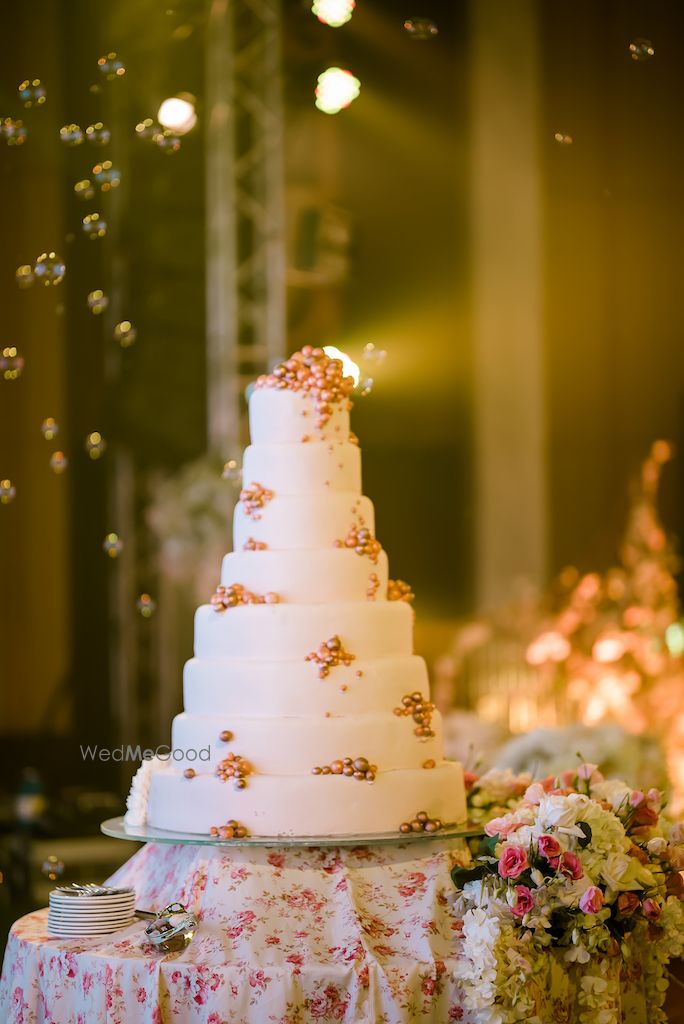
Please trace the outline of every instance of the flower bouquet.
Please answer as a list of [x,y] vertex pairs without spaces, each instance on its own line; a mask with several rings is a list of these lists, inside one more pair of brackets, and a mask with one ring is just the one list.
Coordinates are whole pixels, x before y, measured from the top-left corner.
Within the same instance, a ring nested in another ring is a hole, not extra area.
[[[577,769],[533,783],[524,777],[525,788],[514,807],[485,823],[486,835],[470,867],[456,867],[451,875],[459,892],[457,911],[462,920],[463,947],[458,972],[466,1006],[479,1024],[495,1024],[523,1020],[543,1024],[535,1014],[535,979],[548,969],[549,952],[576,978],[578,1020],[595,1024],[617,1024],[620,1020],[620,972],[615,966],[628,961],[639,942],[650,1024],[666,1021],[662,1008],[668,983],[665,969],[669,959],[680,955],[684,946],[684,884],[680,872],[684,867],[684,824],[668,822],[661,814],[661,793],[654,789],[644,793],[616,780],[605,780],[594,765],[584,764]],[[506,795],[485,778],[471,782],[470,801],[491,791]],[[515,783],[507,778],[508,807],[514,798]]]

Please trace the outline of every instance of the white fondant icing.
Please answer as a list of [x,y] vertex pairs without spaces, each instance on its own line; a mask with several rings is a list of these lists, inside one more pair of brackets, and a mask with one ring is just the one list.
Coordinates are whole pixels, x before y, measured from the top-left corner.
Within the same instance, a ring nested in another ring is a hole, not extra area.
[[327,550],[316,550],[303,554],[297,551],[244,551],[229,553],[223,559],[220,582],[226,587],[237,582],[259,596],[274,591],[284,603],[327,604],[366,600],[370,586],[378,601],[386,599],[388,574],[387,555],[381,551],[375,563],[368,557],[357,554],[353,549],[332,547]]
[[260,443],[249,446],[244,453],[242,478],[244,488],[257,483],[274,492],[275,496],[286,494],[314,494],[340,491],[359,495],[361,491],[361,460],[359,447],[348,442],[313,441],[309,443]]
[[370,500],[352,492],[328,492],[315,495],[288,495],[278,494],[277,499],[269,502],[260,510],[261,516],[258,521],[247,517],[241,502],[235,506],[233,525],[234,551],[241,551],[250,538],[266,544],[269,550],[310,550],[331,548],[336,540],[344,540],[351,526],[366,526],[373,534],[375,530],[374,508]]
[[318,440],[347,440],[350,432],[350,418],[346,401],[334,403],[327,423],[320,429],[317,424],[318,416],[313,399],[304,393],[287,389],[255,388],[250,396],[249,407],[250,437],[253,443],[268,442],[301,442],[305,436]]
[[360,602],[320,605],[289,604],[241,605],[219,613],[210,605],[199,606],[195,618],[195,655],[199,657],[220,657],[258,661],[285,660],[300,661],[332,636],[339,635],[346,650],[360,659],[413,654],[413,612],[405,602],[397,601]]
[[184,671],[184,707],[188,713],[200,715],[212,714],[225,716],[225,727],[230,728],[230,716],[257,716],[261,714],[276,718],[299,714],[305,709],[307,714],[323,717],[328,713],[333,716],[388,711],[399,705],[403,696],[417,691],[427,695],[429,691],[427,667],[419,655],[368,659],[355,659],[349,667],[337,665],[325,679],[318,679],[316,663],[302,661],[244,661],[229,659],[194,658],[186,663]]
[[[342,776],[288,775],[250,775],[246,789],[238,791],[230,784],[208,775],[187,779],[176,770],[155,775],[150,794],[148,820],[150,825],[163,829],[204,833],[232,818],[246,826],[252,835],[346,835],[358,833],[396,832],[402,822],[412,820],[419,811],[426,811],[431,818],[439,817],[445,824],[465,820],[465,799],[462,767],[456,762],[441,762],[433,769],[381,771],[373,784]],[[349,756],[360,752],[349,750]]]

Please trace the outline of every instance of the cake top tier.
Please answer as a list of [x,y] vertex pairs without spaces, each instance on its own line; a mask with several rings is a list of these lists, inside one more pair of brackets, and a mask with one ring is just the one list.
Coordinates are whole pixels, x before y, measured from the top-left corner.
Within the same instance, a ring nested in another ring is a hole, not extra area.
[[297,392],[312,399],[317,415],[317,427],[321,429],[326,426],[336,405],[349,410],[352,404],[349,397],[354,387],[354,382],[352,376],[345,376],[341,360],[329,357],[321,347],[304,346],[301,351],[295,353],[287,360],[277,365],[270,374],[260,376],[256,382],[256,388],[272,388]]

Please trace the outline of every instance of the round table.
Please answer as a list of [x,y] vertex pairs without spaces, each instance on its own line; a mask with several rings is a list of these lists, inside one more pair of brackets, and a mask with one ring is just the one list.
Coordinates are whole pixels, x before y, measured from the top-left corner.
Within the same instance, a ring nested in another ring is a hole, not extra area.
[[[449,873],[454,864],[468,856],[462,840],[438,840],[428,844],[287,849],[148,844],[111,877],[112,884],[130,884],[137,890],[137,908],[153,911],[180,900],[201,919],[195,938],[182,953],[163,955],[145,943],[144,920],[114,935],[79,941],[49,938],[46,910],[21,918],[11,930],[0,987],[0,1019],[5,1024],[325,1024],[409,1024],[419,1022],[474,1024],[477,1018],[464,1011],[452,970],[459,954],[460,923],[452,912],[453,888]],[[540,1019],[546,1024],[573,1020],[573,996],[566,972],[557,969],[554,983],[539,992]],[[623,1019],[640,1024],[648,1018],[631,995]]]

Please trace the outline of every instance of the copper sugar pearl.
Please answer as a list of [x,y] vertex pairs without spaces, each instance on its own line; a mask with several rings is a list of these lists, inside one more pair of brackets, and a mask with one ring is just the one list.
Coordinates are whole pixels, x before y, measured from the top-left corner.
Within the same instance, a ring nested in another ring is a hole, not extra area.
[[226,782],[231,779],[234,780],[234,788],[239,790],[247,787],[246,777],[252,773],[251,765],[240,755],[231,752],[217,765],[215,774],[221,781]]
[[399,579],[395,580],[389,579],[388,583],[387,600],[392,601],[401,600],[410,603],[414,601],[415,596],[409,584]]
[[340,775],[371,783],[375,781],[377,770],[377,765],[371,764],[366,757],[358,757],[354,759],[349,757],[332,761],[329,765],[312,767],[312,775]]
[[335,547],[341,548],[344,547],[355,550],[358,555],[369,557],[373,564],[377,564],[379,555],[382,549],[380,544],[373,536],[370,530],[366,527],[358,527],[354,525],[350,527],[346,537],[342,540],[339,539],[335,541]]
[[347,408],[351,408],[349,397],[354,387],[353,377],[344,375],[342,362],[327,355],[322,348],[306,345],[300,351],[295,353],[287,360],[277,365],[271,374],[260,376],[256,382],[257,389],[266,387],[292,390],[309,396],[313,399],[317,415],[317,425],[319,429],[323,428],[331,417],[333,404],[344,402]]
[[261,519],[261,511],[268,502],[272,500],[275,493],[256,482],[241,490],[239,500],[243,506],[246,515],[254,521]]
[[216,612],[222,613],[229,609],[240,605],[259,604],[273,604],[281,601],[278,595],[270,592],[264,595],[257,595],[246,590],[243,585],[236,583],[227,587],[220,585],[212,596],[210,602]]
[[253,537],[249,537],[243,545],[243,551],[250,551],[267,550],[267,543],[255,540]]
[[368,585],[366,592],[367,600],[374,601],[376,598],[377,592],[380,587],[380,581],[377,573],[370,573]]
[[394,708],[394,714],[398,716],[412,716],[415,725],[414,734],[423,741],[435,736],[434,732],[431,728],[431,718],[436,706],[419,692],[405,695],[402,699],[401,706]]
[[424,832],[431,833],[439,831],[443,826],[441,820],[437,818],[433,819],[424,811],[420,811],[416,815],[414,819],[409,822],[403,822],[399,827],[399,831],[404,834]]
[[210,835],[223,839],[244,838],[249,835],[247,828],[234,819],[229,819],[224,826],[211,826],[210,831]]
[[332,668],[341,665],[349,666],[356,656],[345,650],[339,636],[335,635],[327,640],[322,642],[317,650],[310,653],[305,657],[305,661],[314,661],[318,666],[318,678],[324,678],[328,676]]

